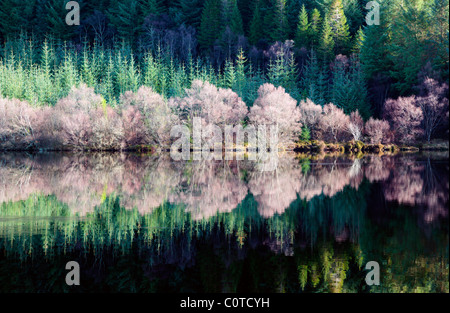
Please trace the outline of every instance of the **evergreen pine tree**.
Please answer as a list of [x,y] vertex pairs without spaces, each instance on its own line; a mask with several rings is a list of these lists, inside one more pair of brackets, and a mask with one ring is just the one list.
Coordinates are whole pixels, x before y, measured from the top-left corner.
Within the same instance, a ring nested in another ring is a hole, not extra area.
[[113,26],[116,28],[119,35],[123,40],[132,41],[138,36],[138,33],[142,24],[142,17],[139,13],[138,6],[138,2],[131,0],[116,0],[107,12],[107,14]]
[[322,106],[329,102],[329,76],[330,76],[328,68],[324,65],[323,65],[319,72],[316,85],[317,91],[317,100],[316,104],[321,104]]
[[388,52],[387,46],[388,42],[388,35],[386,26],[382,23],[379,25],[374,25],[366,26],[363,30],[365,38],[362,46],[360,50],[360,58],[362,65],[363,71],[367,79],[371,79],[378,74],[385,76],[389,75],[391,64],[387,58]]
[[370,106],[367,97],[367,88],[359,66],[359,62],[355,59],[350,59],[350,68],[346,69],[347,65],[342,62],[335,62],[335,65],[333,69],[333,78],[331,89],[331,101],[338,107],[342,108],[347,115],[354,111],[358,110],[361,116],[365,119],[370,116]]
[[272,31],[269,33],[272,41],[279,41],[284,42],[288,37],[288,25],[286,11],[286,0],[274,0],[274,6],[273,19],[272,23],[273,27]]
[[361,2],[358,0],[348,0],[343,2],[343,6],[345,17],[346,15],[350,34],[355,34],[360,27],[361,27],[363,23],[365,18],[364,19],[363,11],[361,6]]
[[292,53],[289,58],[289,62],[287,65],[286,77],[285,81],[283,85],[288,93],[293,97],[293,98],[298,99],[300,98],[300,94],[298,86],[298,75],[299,77],[298,67],[295,61],[295,58],[293,53]]
[[359,54],[364,43],[365,38],[364,33],[361,27],[360,27],[355,35],[355,39],[354,37],[352,52],[356,54]]
[[[77,26],[70,26],[66,24],[65,17],[68,12],[65,7],[65,4],[69,1],[61,0],[49,0],[46,9],[46,21],[48,26],[48,30],[55,38],[63,40],[63,41],[71,39]],[[80,3],[80,11],[81,7],[82,3]]]
[[140,0],[139,3],[139,10],[141,15],[142,13],[142,18],[144,18],[151,14],[155,14],[157,15],[163,13],[165,10],[164,4],[164,0]]
[[311,15],[310,24],[309,31],[310,29],[310,35],[309,35],[312,48],[313,47],[317,47],[319,43],[320,39],[321,29],[322,17],[321,19],[320,11],[316,8],[314,8]]
[[306,10],[305,5],[303,4],[299,15],[299,19],[296,33],[295,42],[296,46],[299,47],[304,47],[309,48],[310,44],[310,25],[308,21],[308,14]]
[[314,50],[311,50],[309,58],[303,70],[303,76],[301,82],[301,86],[304,91],[303,93],[307,98],[311,99],[314,103],[318,104],[325,105],[329,99],[328,98],[328,75],[327,67],[320,65]]
[[328,15],[326,15],[323,21],[322,30],[318,48],[320,56],[324,61],[328,61],[332,59],[334,54],[334,52],[333,54],[334,48],[333,31],[330,24]]
[[198,36],[198,40],[201,48],[206,50],[210,48],[221,33],[222,28],[221,15],[221,5],[220,0],[206,0],[202,11],[200,27]]
[[90,58],[90,50],[85,46],[83,50],[82,60],[81,69],[81,80],[89,87],[94,87],[95,83],[96,83],[95,78],[92,71],[93,67]]
[[287,68],[285,64],[285,53],[283,49],[281,49],[281,50],[277,55],[275,59],[276,60],[270,59],[269,64],[267,68],[267,74],[268,82],[276,86],[276,87],[281,86],[282,86],[285,81],[287,74]]
[[262,31],[264,26],[263,19],[259,5],[258,1],[254,10],[252,19],[250,23],[249,34],[249,40],[251,44],[255,45],[259,40],[263,38],[263,34]]
[[234,65],[232,61],[228,59],[225,61],[224,76],[224,82],[223,86],[226,88],[231,88],[235,85],[236,81],[236,73]]
[[295,39],[296,32],[298,24],[299,18],[299,14],[301,7],[300,5],[301,1],[297,0],[287,0],[286,7],[287,7],[287,11],[288,33],[288,38],[291,39]]
[[182,22],[188,25],[191,25],[197,29],[198,29],[200,25],[202,9],[204,4],[204,0],[180,0],[180,4],[181,18]]
[[332,34],[334,41],[334,48],[335,54],[348,54],[349,51],[350,37],[349,27],[347,23],[347,19],[344,13],[343,7],[342,0],[334,0],[330,8],[329,22],[332,30]]
[[236,60],[236,80],[235,85],[231,88],[242,98],[244,98],[244,94],[246,83],[245,63],[247,62],[246,58],[244,54],[244,51],[240,47]]
[[229,0],[232,2],[231,7],[230,28],[232,32],[239,35],[243,35],[244,33],[242,18],[242,17],[237,4],[237,0]]

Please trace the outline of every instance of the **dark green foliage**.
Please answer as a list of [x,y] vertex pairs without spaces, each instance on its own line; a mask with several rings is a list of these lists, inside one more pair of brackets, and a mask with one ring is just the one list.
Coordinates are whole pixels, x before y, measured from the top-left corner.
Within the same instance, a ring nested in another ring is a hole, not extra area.
[[[70,0],[49,0],[46,6],[46,21],[48,29],[46,30],[55,38],[65,40],[69,40],[75,33],[74,27],[66,24],[65,17],[68,12],[65,7],[66,3]],[[82,8],[82,3],[80,0],[80,11]]]
[[218,0],[206,0],[202,11],[200,28],[199,29],[198,40],[201,48],[206,50],[210,49],[211,46],[220,34],[223,26],[221,20],[221,2]]
[[231,31],[236,34],[242,35],[244,34],[244,30],[243,26],[242,17],[238,7],[237,2],[236,0],[232,0],[231,3],[231,8],[230,27]]
[[164,0],[140,0],[139,5],[142,16],[145,17],[151,14],[155,14],[155,15],[164,13],[165,9],[164,4]]
[[266,15],[273,18],[271,25],[272,24],[273,29],[270,33],[270,39],[273,41],[283,41],[287,39],[289,34],[288,25],[287,15],[286,0],[271,0],[274,2],[273,7],[273,17],[270,15]]
[[180,7],[182,18],[182,22],[186,24],[191,25],[197,28],[200,26],[201,16],[202,11],[204,2],[204,0],[180,0]]
[[237,4],[242,17],[243,27],[245,34],[248,34],[249,30],[250,24],[255,7],[255,2],[256,4],[257,0],[237,0]]
[[329,76],[329,72],[326,67],[320,65],[315,52],[312,50],[309,57],[308,61],[303,69],[303,73],[301,81],[301,88],[303,89],[304,97],[302,98],[307,98],[311,99],[314,103],[319,104],[323,106],[327,103],[329,99],[328,94]]
[[255,44],[261,39],[263,38],[263,26],[264,24],[262,14],[260,7],[256,5],[250,24],[249,29],[249,37],[250,43]]
[[[357,0],[346,0],[348,1],[343,1],[343,3],[344,13],[347,19],[347,23],[349,27],[349,31],[352,35],[356,33],[359,28],[361,27],[365,20],[365,17],[363,13],[363,8],[361,5],[361,1]],[[366,11],[364,7],[364,9],[364,14]]]
[[359,61],[354,59],[348,60],[346,58],[343,60],[336,60],[334,64],[333,74],[333,82],[331,88],[331,101],[338,107],[342,108],[347,115],[354,111],[358,110],[363,119],[368,119],[371,114],[367,96],[367,88],[360,68]]
[[363,65],[363,71],[367,78],[370,78],[374,76],[379,73],[386,74],[391,67],[391,62],[387,60],[388,51],[387,50],[388,34],[384,22],[379,25],[366,26],[363,31],[365,36],[364,43],[361,48],[361,53],[360,58]]
[[33,18],[35,14],[34,9],[35,5],[38,0],[29,1],[15,0],[3,0],[0,6],[0,33],[8,34],[11,36],[18,35],[22,31],[27,32],[31,32],[33,25]]
[[403,5],[394,6],[395,12],[393,14],[391,40],[388,46],[389,58],[393,65],[390,75],[396,80],[395,86],[401,94],[406,94],[411,92],[411,87],[418,84],[417,77],[420,70],[429,62],[434,63],[435,67],[448,72],[448,0],[440,0],[438,1],[426,2],[422,4],[415,1],[408,2]]
[[301,4],[302,4],[300,0],[287,0],[286,4],[287,12],[288,31],[288,35],[289,39],[295,39],[295,36],[299,20],[299,13],[301,8]]
[[120,37],[128,41],[133,42],[137,37],[141,27],[143,20],[143,16],[139,14],[139,6],[137,1],[131,0],[119,0],[114,2],[107,12],[112,25],[117,31]]

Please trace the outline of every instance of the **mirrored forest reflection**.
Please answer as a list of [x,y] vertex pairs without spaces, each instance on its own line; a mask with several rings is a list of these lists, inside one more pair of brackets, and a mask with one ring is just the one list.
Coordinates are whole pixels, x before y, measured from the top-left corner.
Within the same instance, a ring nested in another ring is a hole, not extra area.
[[[261,171],[260,165],[252,161],[172,161],[169,155],[156,156],[113,153],[58,154],[54,153],[32,155],[8,153],[0,155],[0,267],[1,291],[70,291],[64,282],[65,262],[76,259],[80,264],[85,283],[80,291],[121,291],[168,292],[181,291],[220,292],[254,291],[271,292],[448,292],[448,201],[449,181],[448,154],[369,155],[361,157],[286,155],[279,158],[276,171]],[[369,287],[364,282],[366,263],[373,259],[381,264],[381,285]]]

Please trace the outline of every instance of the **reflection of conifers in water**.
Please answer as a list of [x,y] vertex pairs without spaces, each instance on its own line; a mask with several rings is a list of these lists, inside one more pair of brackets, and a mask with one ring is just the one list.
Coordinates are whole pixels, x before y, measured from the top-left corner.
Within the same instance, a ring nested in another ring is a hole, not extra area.
[[[320,254],[297,262],[298,283],[305,290],[352,291],[347,268],[351,270],[357,253],[326,249],[320,244],[323,240],[348,245],[359,251],[360,240],[364,239],[364,258],[375,250],[366,246],[374,235],[367,233],[372,222],[366,216],[367,199],[370,188],[369,180],[380,181],[384,192],[388,191],[393,182],[401,182],[407,194],[408,180],[395,178],[406,171],[418,174],[425,173],[430,177],[411,175],[412,179],[430,179],[438,176],[432,162],[415,165],[407,158],[381,158],[349,160],[330,158],[316,162],[307,160],[281,159],[275,172],[261,172],[253,164],[246,162],[173,162],[169,159],[144,156],[102,154],[63,156],[13,157],[9,154],[1,157],[0,167],[2,188],[0,210],[0,248],[5,250],[7,256],[16,255],[24,260],[30,255],[46,254],[48,258],[82,249],[95,252],[98,257],[110,249],[116,254],[126,254],[137,248],[151,272],[154,265],[169,264],[192,267],[197,261],[197,255],[200,243],[214,245],[231,252],[220,254],[219,261],[230,265],[247,256],[250,248],[265,247],[277,257],[273,264],[279,266],[280,275],[276,282],[277,290],[285,290],[288,281],[281,256],[290,256],[296,260],[319,247]],[[433,195],[449,188],[445,184],[428,183],[426,192]],[[421,225],[410,223],[414,229],[407,232],[421,239]],[[420,248],[422,263],[431,262],[439,263],[443,259],[430,259]],[[384,171],[383,163],[389,168],[389,174],[374,175],[378,168]],[[81,212],[82,221],[70,217]],[[383,246],[382,234],[377,249]],[[393,250],[399,249],[398,245],[391,244]],[[236,288],[235,280],[229,288]],[[441,244],[449,239],[441,238]],[[400,280],[400,275],[391,279]],[[18,220],[9,217],[23,217]]]

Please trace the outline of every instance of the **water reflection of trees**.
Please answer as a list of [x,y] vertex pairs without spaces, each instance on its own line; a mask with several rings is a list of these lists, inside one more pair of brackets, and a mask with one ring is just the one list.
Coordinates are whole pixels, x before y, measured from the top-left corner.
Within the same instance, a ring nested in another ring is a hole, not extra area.
[[188,213],[189,211],[194,219],[199,219],[208,218],[217,214],[217,213],[230,212],[238,206],[247,194],[248,188],[243,180],[238,161],[203,161],[184,162],[182,167],[183,175],[178,184],[168,198],[170,202],[184,204]]
[[391,169],[391,175],[384,183],[384,195],[386,200],[391,201],[395,201],[401,204],[417,207],[421,209],[421,214],[424,222],[429,223],[434,221],[440,216],[446,217],[448,214],[448,195],[449,185],[447,160],[445,163],[439,162],[432,162],[429,157],[418,160],[412,157],[407,156],[397,159]]
[[[269,278],[278,289],[292,291],[292,283],[300,290],[352,291],[362,289],[348,276],[359,267],[358,258],[369,257],[373,248],[367,246],[368,230],[371,223],[366,215],[372,184],[378,184],[385,199],[394,206],[403,205],[414,207],[420,222],[412,224],[415,240],[422,237],[422,224],[431,225],[448,216],[448,166],[426,156],[419,158],[408,156],[393,157],[377,156],[349,159],[334,157],[315,160],[287,157],[280,159],[275,171],[263,172],[254,162],[216,161],[171,162],[170,158],[122,154],[58,155],[15,156],[8,154],[0,156],[0,249],[6,250],[5,255],[19,257],[22,261],[40,253],[52,258],[62,254],[78,253],[79,250],[99,256],[108,251],[114,255],[127,255],[133,248],[144,261],[141,268],[149,277],[155,274],[155,269],[194,268],[203,273],[204,283],[216,291],[245,289],[236,273],[243,273],[242,260],[249,258],[253,250],[264,248],[272,260],[265,265],[276,266],[280,275]],[[410,272],[418,271],[429,279],[434,272],[424,272],[424,264],[431,263],[439,267],[443,259],[435,259],[419,252],[419,263],[406,265]],[[286,267],[296,268],[295,283],[286,278],[283,257],[294,257],[297,263]],[[216,277],[209,276],[208,261],[223,264]],[[254,290],[270,291],[261,288],[258,281],[269,279],[254,271]],[[400,240],[392,245],[392,250],[402,249],[405,259],[415,259],[405,252]],[[402,286],[401,275],[397,274],[392,280],[392,286]],[[337,244],[344,244],[351,249],[345,252],[331,248]],[[199,247],[211,244],[211,250],[207,253]],[[448,237],[438,239],[443,243],[448,242]],[[384,239],[377,242],[380,247],[385,244]],[[18,221],[10,217],[29,218]],[[79,215],[83,220],[71,218]],[[367,242],[360,248],[360,241]],[[212,260],[208,253],[216,255]],[[181,271],[178,275],[188,275]]]
[[[312,209],[323,198],[333,198],[347,187],[357,190],[365,177],[368,181],[381,184],[385,200],[422,208],[424,222],[430,222],[441,216],[448,216],[447,208],[449,183],[445,175],[448,171],[448,167],[425,156],[419,160],[415,157],[368,156],[362,159],[327,158],[316,161],[305,159],[300,160],[288,155],[279,159],[277,166],[274,171],[261,171],[257,163],[246,161],[207,161],[173,162],[169,156],[141,156],[130,154],[39,154],[32,157],[23,155],[3,154],[0,160],[0,203],[27,200],[32,194],[52,195],[69,207],[72,214],[84,216],[102,203],[107,196],[115,195],[120,198],[120,204],[127,209],[137,209],[141,215],[149,213],[166,202],[183,205],[192,218],[199,220],[212,217],[218,213],[233,211],[249,193],[255,198],[259,215],[265,218],[281,215],[297,199],[306,200]],[[342,229],[341,237],[346,235]]]

